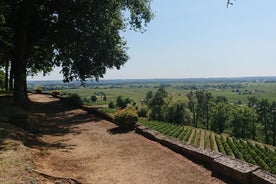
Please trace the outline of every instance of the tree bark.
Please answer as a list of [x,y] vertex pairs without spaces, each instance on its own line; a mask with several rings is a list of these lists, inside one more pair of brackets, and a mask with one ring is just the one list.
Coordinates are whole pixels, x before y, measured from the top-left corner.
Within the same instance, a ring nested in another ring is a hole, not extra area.
[[20,105],[24,105],[27,101],[27,96],[25,88],[26,86],[26,64],[27,66],[26,59],[27,37],[30,20],[30,18],[32,7],[32,0],[23,0],[19,8],[18,13],[17,21],[15,23],[15,43],[14,64],[14,96],[15,104]]

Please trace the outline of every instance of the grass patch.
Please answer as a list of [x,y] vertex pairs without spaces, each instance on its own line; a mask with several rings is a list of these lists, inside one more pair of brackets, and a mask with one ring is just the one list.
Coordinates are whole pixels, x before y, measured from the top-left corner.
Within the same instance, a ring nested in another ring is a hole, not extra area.
[[5,123],[0,123],[0,179],[0,183],[10,184],[25,183],[34,183],[38,180],[36,180],[37,175],[32,172],[32,167],[31,156],[29,152],[28,153],[28,148],[24,146],[23,141],[24,143],[24,131],[12,125]]

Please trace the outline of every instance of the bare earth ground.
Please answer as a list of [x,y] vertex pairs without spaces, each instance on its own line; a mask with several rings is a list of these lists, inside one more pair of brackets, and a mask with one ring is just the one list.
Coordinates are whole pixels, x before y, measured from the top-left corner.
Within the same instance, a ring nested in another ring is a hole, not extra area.
[[[58,183],[59,177],[75,179],[75,183],[79,182],[90,184],[119,183],[136,184],[152,184],[173,183],[171,184],[184,183],[223,183],[223,181],[211,176],[211,172],[203,167],[194,163],[182,156],[175,153],[155,142],[149,140],[133,132],[122,132],[112,123],[87,113],[80,109],[75,109],[63,107],[60,101],[50,96],[44,95],[33,94],[28,97],[34,102],[31,117],[38,128],[38,133],[39,137],[30,144],[34,165],[34,169],[40,173],[46,174],[39,179],[39,183]],[[60,183],[66,183],[64,179],[60,179]]]

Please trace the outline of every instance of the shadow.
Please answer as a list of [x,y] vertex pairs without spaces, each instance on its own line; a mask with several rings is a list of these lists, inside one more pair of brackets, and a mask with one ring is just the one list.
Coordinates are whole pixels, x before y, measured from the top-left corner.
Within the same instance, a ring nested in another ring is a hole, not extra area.
[[[66,105],[63,100],[53,99],[53,100],[49,97],[51,101],[49,102],[39,102],[29,101],[25,106],[28,113],[28,119],[26,124],[19,126],[15,126],[11,124],[7,120],[4,124],[0,122],[0,150],[10,149],[10,145],[6,145],[7,140],[13,140],[22,142],[25,146],[33,148],[44,149],[52,148],[57,149],[69,150],[74,149],[75,145],[66,144],[60,141],[53,143],[44,142],[41,137],[46,135],[55,136],[63,136],[67,134],[71,134],[76,135],[80,134],[82,130],[79,129],[76,125],[86,123],[95,123],[103,119],[98,116],[80,109],[81,108]],[[0,100],[0,107],[4,107],[8,104],[12,103],[12,96],[4,99]],[[9,114],[11,116],[17,112],[10,111]]]
[[125,129],[118,127],[117,127],[107,130],[107,132],[113,135],[120,134],[125,134],[133,131],[133,129]]

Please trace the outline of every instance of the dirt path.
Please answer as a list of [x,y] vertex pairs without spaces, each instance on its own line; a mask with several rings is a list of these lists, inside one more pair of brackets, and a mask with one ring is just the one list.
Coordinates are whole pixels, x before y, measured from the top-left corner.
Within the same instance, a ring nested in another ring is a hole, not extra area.
[[[160,145],[132,132],[122,133],[114,124],[89,114],[82,110],[76,109],[64,108],[58,100],[46,95],[30,95],[30,99],[38,103],[34,103],[32,116],[36,123],[40,123],[39,138],[37,138],[37,145],[34,141],[31,151],[34,159],[35,169],[48,175],[75,179],[86,184],[125,183],[130,184],[141,183],[145,184],[180,183],[224,183],[216,178],[211,176],[211,172],[200,166]],[[53,178],[45,177],[39,182],[44,183],[54,183]]]
[[200,145],[199,147],[204,149],[204,145],[205,139],[204,140],[205,136],[205,132],[207,131],[201,130],[201,134]]

